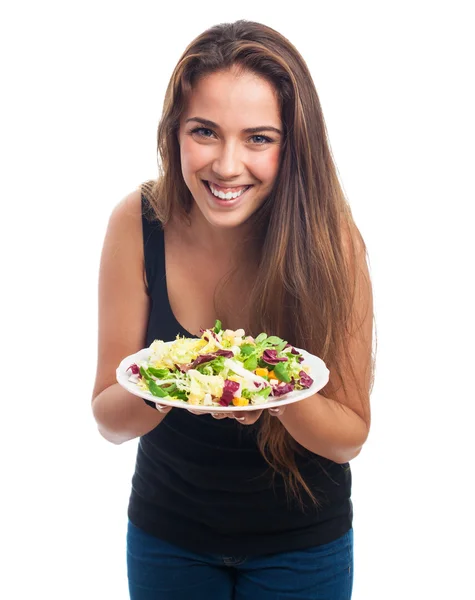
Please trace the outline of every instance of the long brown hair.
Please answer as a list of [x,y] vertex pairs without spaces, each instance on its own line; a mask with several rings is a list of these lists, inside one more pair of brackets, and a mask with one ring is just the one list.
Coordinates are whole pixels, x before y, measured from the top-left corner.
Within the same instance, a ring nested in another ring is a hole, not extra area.
[[[345,342],[355,326],[353,317],[354,283],[351,273],[356,245],[366,253],[366,248],[341,187],[331,152],[320,102],[308,67],[295,47],[281,34],[262,24],[241,20],[234,23],[216,25],[198,36],[185,50],[173,73],[166,92],[162,117],[158,126],[159,179],[142,185],[142,190],[154,208],[158,218],[164,225],[177,212],[186,217],[194,201],[181,173],[178,127],[188,96],[199,78],[207,74],[236,68],[256,73],[272,84],[279,99],[284,136],[278,173],[272,191],[252,218],[252,230],[259,240],[258,270],[248,302],[252,308],[249,333],[255,335],[263,331],[279,336],[323,359],[341,386],[346,387],[342,374],[343,364],[353,372]],[[259,447],[268,464],[284,478],[288,491],[301,500],[302,489],[317,502],[297,466],[296,453],[303,450],[287,432],[278,419],[271,419],[265,410],[259,421]],[[335,390],[330,383],[319,393],[330,398]],[[374,356],[368,358],[372,389],[374,373]],[[358,389],[362,398],[371,391]]]

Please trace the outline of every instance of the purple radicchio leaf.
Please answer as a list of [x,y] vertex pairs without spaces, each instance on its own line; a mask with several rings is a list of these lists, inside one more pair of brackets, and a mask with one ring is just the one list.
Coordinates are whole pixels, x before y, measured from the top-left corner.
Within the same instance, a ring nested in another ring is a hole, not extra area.
[[303,388],[307,389],[310,388],[314,381],[306,372],[302,370],[299,374],[300,380],[300,384]]
[[[200,329],[200,331],[202,334],[206,332],[207,334],[210,333],[213,338],[217,341],[219,342],[219,338],[218,337],[213,330],[210,330]],[[202,337],[204,338],[203,339],[210,341],[209,336],[207,335]]]
[[207,354],[199,355],[191,364],[189,368],[195,368],[201,364],[211,361],[220,356],[224,356],[226,358],[233,358],[234,356],[233,352],[229,350],[219,350],[215,352]]
[[236,382],[226,379],[224,383],[223,393],[218,403],[222,406],[229,406],[231,403],[235,393],[239,389],[240,383]]
[[209,362],[215,358],[212,354],[203,354],[205,355],[200,355],[191,363],[189,369],[193,369],[202,364]]
[[293,391],[294,389],[294,384],[292,383],[288,383],[282,384],[281,382],[281,384],[274,386],[273,387],[272,392],[271,392],[274,397],[278,396],[282,396]]
[[223,356],[226,358],[232,358],[234,357],[234,353],[230,350],[227,350],[221,349],[213,353],[217,356]]
[[303,361],[303,359],[300,352],[290,344],[287,344],[284,349],[285,350],[289,348],[290,348],[291,353],[294,355],[299,356],[298,361],[299,363]]
[[140,379],[142,376],[140,372],[140,370],[137,364],[132,364],[126,369],[126,373],[129,370],[131,370],[133,375],[138,375]]
[[277,351],[275,350],[269,350],[269,349],[264,351],[262,358],[267,364],[275,365],[280,362],[287,362],[289,358],[285,357],[277,357]]

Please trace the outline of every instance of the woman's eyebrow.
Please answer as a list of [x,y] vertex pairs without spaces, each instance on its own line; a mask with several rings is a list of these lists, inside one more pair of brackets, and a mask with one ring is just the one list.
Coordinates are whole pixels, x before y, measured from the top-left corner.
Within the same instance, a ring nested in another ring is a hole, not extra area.
[[[272,131],[280,135],[282,132],[278,128],[271,126],[259,126],[257,127],[248,128],[243,130],[243,133],[252,134],[264,131]],[[219,125],[212,121],[198,117],[194,117],[186,119],[186,123],[193,121],[200,123],[208,127],[216,129],[220,129]]]

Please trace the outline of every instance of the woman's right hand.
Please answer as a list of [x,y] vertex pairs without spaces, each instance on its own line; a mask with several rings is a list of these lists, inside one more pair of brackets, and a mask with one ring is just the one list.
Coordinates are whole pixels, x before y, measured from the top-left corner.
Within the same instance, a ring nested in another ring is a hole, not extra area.
[[174,407],[158,404],[160,403],[156,403],[155,402],[156,408],[160,413],[165,414],[169,412]]

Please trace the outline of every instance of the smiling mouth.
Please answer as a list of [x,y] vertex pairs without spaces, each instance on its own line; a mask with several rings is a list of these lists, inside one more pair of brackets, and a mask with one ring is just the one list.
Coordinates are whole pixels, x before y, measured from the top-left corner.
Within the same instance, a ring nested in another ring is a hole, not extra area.
[[[242,196],[252,187],[252,185],[244,186],[235,186],[241,188],[238,192],[233,192],[229,191],[226,193],[217,190],[213,191],[211,188],[210,183],[206,180],[202,180],[204,184],[215,199],[225,201],[237,200]],[[233,188],[231,188],[225,188],[229,190]]]

